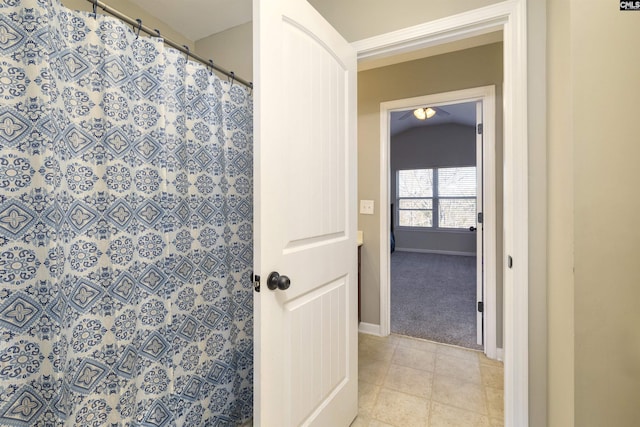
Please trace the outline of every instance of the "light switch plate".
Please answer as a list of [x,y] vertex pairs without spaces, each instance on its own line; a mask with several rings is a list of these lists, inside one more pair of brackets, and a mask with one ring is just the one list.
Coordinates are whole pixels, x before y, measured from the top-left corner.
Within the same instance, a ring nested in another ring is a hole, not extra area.
[[372,200],[360,200],[360,214],[364,214],[373,215],[374,213],[374,201]]

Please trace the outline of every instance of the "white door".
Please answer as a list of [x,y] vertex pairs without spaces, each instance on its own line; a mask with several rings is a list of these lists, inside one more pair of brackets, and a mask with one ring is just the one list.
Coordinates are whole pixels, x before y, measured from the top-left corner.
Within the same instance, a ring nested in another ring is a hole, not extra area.
[[[255,158],[255,273],[261,277],[261,291],[255,294],[255,358],[254,425],[265,427],[310,426],[347,427],[357,414],[357,256],[356,231],[356,55],[353,49],[305,0],[254,0]],[[288,289],[269,290],[268,278],[273,271],[281,274],[279,285]]]
[[480,220],[483,213],[483,160],[484,158],[483,153],[482,110],[483,108],[482,101],[476,101],[476,189],[476,209],[477,213],[476,218],[476,254],[477,276],[476,282],[477,292],[477,303],[476,307],[477,313],[477,345],[483,345],[484,309],[480,310],[480,303],[484,304],[484,256],[483,252],[484,244],[483,221]]

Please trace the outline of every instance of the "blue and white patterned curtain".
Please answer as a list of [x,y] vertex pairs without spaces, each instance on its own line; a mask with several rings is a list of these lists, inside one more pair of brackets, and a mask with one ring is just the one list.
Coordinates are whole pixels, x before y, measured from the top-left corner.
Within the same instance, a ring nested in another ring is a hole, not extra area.
[[252,416],[253,334],[251,275],[252,255],[252,99],[243,87],[229,84],[156,39],[139,37],[125,24],[113,18],[70,11],[54,0],[0,0],[0,426],[235,426]]

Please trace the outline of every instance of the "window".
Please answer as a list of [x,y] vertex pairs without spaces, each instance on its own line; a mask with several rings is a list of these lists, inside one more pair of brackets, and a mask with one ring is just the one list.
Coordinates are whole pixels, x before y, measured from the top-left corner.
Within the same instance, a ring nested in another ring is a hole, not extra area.
[[397,174],[397,189],[398,223],[399,227],[411,227],[449,229],[459,229],[468,228],[476,224],[476,167],[457,167],[455,168],[441,168],[400,170]]

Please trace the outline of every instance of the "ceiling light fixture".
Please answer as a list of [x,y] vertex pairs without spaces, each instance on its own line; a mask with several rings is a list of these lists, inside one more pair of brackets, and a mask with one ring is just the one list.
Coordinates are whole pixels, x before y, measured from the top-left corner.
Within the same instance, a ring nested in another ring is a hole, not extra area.
[[428,108],[419,108],[413,111],[415,117],[420,120],[424,120],[433,117],[436,113],[436,111],[430,107],[426,107]]

